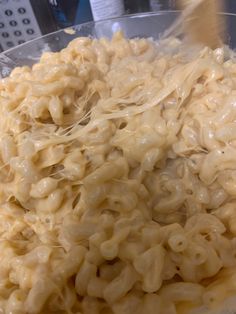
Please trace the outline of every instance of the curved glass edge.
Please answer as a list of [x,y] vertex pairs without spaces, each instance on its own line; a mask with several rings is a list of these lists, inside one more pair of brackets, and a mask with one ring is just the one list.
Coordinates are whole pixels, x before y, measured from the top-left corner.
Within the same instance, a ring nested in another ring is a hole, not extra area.
[[118,22],[124,20],[135,18],[143,18],[151,16],[157,16],[169,14],[177,14],[180,12],[176,10],[162,10],[164,11],[154,12],[145,12],[141,13],[133,14],[122,15],[121,17],[115,17],[107,19],[103,19],[95,22],[96,21],[91,21],[71,26],[69,28],[61,29],[58,30],[33,39],[19,45],[15,47],[10,48],[0,53],[0,55],[9,53],[15,50],[25,46],[29,44],[32,44],[37,41],[41,40],[46,39],[52,36],[56,36],[60,34],[61,33],[73,36],[75,34],[66,33],[67,29],[73,30],[76,31],[81,31],[82,28],[91,28],[95,26],[96,25],[103,24],[107,22]]
[[[56,52],[67,46],[70,41],[79,36],[88,36],[96,38],[104,37],[111,38],[116,31],[121,29],[128,38],[139,37],[152,37],[155,41],[159,39],[161,34],[168,28],[179,15],[179,11],[161,11],[157,12],[149,12],[123,16],[94,22],[93,21],[76,25],[69,28],[73,31],[68,32],[67,29],[62,29],[52,33],[34,39],[21,45],[0,53],[0,77],[7,77],[14,67],[19,66],[27,65],[31,66],[39,60],[43,52],[50,51]],[[227,17],[228,25],[228,42],[231,48],[236,47],[236,14],[230,13],[220,13]]]

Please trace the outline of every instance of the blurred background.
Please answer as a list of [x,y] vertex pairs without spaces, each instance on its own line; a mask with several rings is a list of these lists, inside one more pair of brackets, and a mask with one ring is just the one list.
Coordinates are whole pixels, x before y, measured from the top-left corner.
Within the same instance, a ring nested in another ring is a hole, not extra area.
[[[57,30],[62,28],[66,28],[78,24],[94,20],[96,21],[107,18],[124,15],[151,11],[170,10],[176,9],[176,0],[0,0],[0,52],[11,48],[32,39]],[[226,11],[236,13],[236,0],[225,0]]]

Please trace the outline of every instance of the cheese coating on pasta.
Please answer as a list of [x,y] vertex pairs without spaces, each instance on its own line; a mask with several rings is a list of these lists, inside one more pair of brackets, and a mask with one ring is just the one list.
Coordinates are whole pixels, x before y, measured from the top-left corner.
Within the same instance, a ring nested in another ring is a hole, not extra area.
[[182,44],[175,39],[168,44],[173,51],[169,54],[156,43],[146,39],[127,39],[117,32],[112,39],[77,38],[60,52],[43,54],[39,62],[32,67],[19,67],[14,69],[9,77],[0,80],[0,312],[7,314],[65,313],[70,314],[187,314],[199,307],[206,313],[219,307],[225,299],[236,294],[236,64],[233,59],[225,57],[223,48],[213,51],[205,47],[193,58],[187,57],[177,48]]

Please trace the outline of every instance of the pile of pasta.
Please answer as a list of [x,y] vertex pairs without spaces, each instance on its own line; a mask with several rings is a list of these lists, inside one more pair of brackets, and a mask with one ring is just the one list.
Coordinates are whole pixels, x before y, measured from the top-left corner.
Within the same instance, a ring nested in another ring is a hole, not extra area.
[[[201,313],[213,312],[227,298],[236,294],[236,66],[233,58],[226,58],[224,48],[213,50],[204,47],[193,59],[178,51],[167,54],[159,44],[147,39],[127,39],[118,31],[111,40],[105,39],[77,38],[59,53],[45,52],[38,63],[31,67],[15,67],[10,76],[0,81],[0,295],[0,312],[7,314],[65,313],[69,314],[185,314],[201,307]],[[174,50],[179,45],[176,39],[169,44]]]

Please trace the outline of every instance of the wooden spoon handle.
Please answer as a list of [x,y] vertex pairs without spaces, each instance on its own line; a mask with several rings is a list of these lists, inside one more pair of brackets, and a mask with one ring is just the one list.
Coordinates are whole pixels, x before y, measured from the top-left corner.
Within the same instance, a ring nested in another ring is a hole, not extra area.
[[[223,5],[222,0],[201,0],[198,5],[194,7],[191,13],[186,17],[184,22],[185,26],[185,31],[194,42],[198,42],[210,47],[214,49],[222,45],[222,40],[224,32],[224,22],[222,17],[218,15],[218,12],[222,11]],[[190,6],[195,4],[196,0],[178,0],[181,8],[185,9]]]

